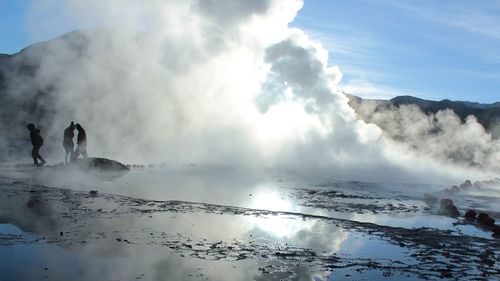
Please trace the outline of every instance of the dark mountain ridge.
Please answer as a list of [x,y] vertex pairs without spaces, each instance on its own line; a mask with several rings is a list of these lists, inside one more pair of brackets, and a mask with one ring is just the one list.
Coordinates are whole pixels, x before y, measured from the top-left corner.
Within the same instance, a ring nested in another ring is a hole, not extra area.
[[[89,59],[89,52],[97,46],[92,45],[93,38],[100,38],[98,47],[102,50],[109,50],[107,38],[107,31],[75,31],[57,38],[26,47],[16,54],[0,54],[0,132],[0,158],[10,155],[18,155],[20,150],[25,156],[25,148],[30,145],[25,124],[32,122],[40,124],[43,136],[46,140],[46,150],[52,145],[54,150],[61,150],[60,143],[61,128],[67,125],[66,120],[73,120],[75,107],[63,107],[57,104],[60,100],[65,98],[64,90],[57,88],[65,78],[65,73],[73,71]],[[400,127],[394,118],[377,119],[374,113],[381,112],[389,112],[406,105],[417,106],[424,114],[433,114],[446,109],[451,109],[464,123],[468,116],[473,115],[484,128],[490,132],[495,131],[495,127],[500,122],[500,102],[489,104],[484,104],[466,101],[453,101],[449,100],[435,101],[426,100],[410,96],[399,96],[389,100],[369,100],[346,94],[349,99],[349,103],[361,119],[367,122],[376,124],[385,131],[391,129],[395,139],[409,141],[400,135],[407,136],[396,130]],[[88,84],[92,81],[86,81],[82,79],[82,83]],[[124,72],[128,72],[126,66],[122,66]],[[493,136],[500,136],[500,130],[496,129],[498,133]],[[57,67],[57,71],[49,72]],[[52,132],[48,129],[56,127]],[[101,56],[107,56],[106,51]],[[370,110],[365,110],[368,106]]]
[[[55,90],[56,81],[61,77],[53,76],[53,83],[40,83],[39,75],[44,75],[42,65],[45,59],[58,56],[57,49],[68,49],[75,53],[74,57],[82,57],[83,52],[88,48],[88,37],[92,33],[80,31],[74,31],[49,41],[37,43],[29,46],[14,54],[0,54],[0,129],[2,133],[0,139],[0,158],[17,155],[20,147],[25,147],[29,141],[26,137],[26,124],[33,122],[37,124],[53,124],[55,116],[60,113],[53,106],[58,95]],[[47,128],[42,125],[41,129],[46,141],[56,136],[47,135]],[[79,63],[77,61],[67,61],[67,65]],[[60,46],[68,46],[71,48],[60,48]],[[53,139],[53,142],[58,144],[58,140]]]
[[448,109],[451,110],[464,122],[467,117],[471,115],[476,117],[478,121],[487,131],[491,131],[500,121],[500,102],[488,104],[466,101],[454,101],[447,99],[437,101],[427,100],[411,96],[398,96],[389,100],[371,99],[365,99],[349,94],[345,94],[349,99],[350,106],[357,112],[359,117],[365,121],[369,122],[373,122],[370,117],[361,110],[361,106],[365,103],[371,103],[374,107],[373,112],[379,112],[393,108],[397,108],[403,105],[416,105],[424,114],[434,114],[440,111]]

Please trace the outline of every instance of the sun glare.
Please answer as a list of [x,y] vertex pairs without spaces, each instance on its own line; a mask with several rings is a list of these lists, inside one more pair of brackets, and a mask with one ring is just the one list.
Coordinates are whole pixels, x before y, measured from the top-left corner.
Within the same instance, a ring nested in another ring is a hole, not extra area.
[[[251,224],[260,230],[277,237],[288,237],[292,236],[301,230],[312,227],[310,224],[301,220],[294,219],[282,214],[270,214],[266,216],[256,217],[249,218]],[[255,209],[274,211],[289,212],[295,211],[291,202],[274,190],[270,188],[262,188],[256,192],[256,194],[252,196],[252,201],[251,206]]]
[[299,139],[304,138],[308,131],[315,129],[321,132],[322,128],[321,123],[316,116],[307,114],[304,110],[303,105],[292,102],[283,102],[269,109],[269,111],[258,116],[256,122],[256,135],[259,140],[270,145],[279,145],[283,142],[295,138]]
[[283,211],[287,212],[292,210],[292,203],[287,200],[283,197],[279,195],[276,191],[263,189],[264,190],[259,191],[251,197],[253,198],[251,206],[255,209],[258,209],[274,211]]

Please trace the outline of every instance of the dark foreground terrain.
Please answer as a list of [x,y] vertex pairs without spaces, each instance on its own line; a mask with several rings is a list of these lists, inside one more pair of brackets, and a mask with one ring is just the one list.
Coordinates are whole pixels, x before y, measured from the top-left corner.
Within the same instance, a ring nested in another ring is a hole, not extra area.
[[307,179],[233,171],[189,167],[172,169],[163,167],[135,168],[125,175],[102,177],[98,180],[90,180],[88,173],[82,174],[56,169],[3,165],[0,175],[0,280],[126,280],[433,280],[438,279],[463,280],[493,280],[500,275],[500,240],[493,237],[489,231],[463,219],[444,216],[433,206],[423,202],[423,193],[431,191],[436,197],[451,196],[461,212],[470,208],[492,211],[500,205],[498,188],[485,185],[479,190],[446,194],[438,186],[399,184],[382,184],[333,180],[325,178]]

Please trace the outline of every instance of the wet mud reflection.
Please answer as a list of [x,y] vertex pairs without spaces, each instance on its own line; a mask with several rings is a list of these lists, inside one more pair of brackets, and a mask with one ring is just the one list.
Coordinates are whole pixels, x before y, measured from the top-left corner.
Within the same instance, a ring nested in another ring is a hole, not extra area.
[[[15,280],[30,280],[47,276],[52,280],[64,280],[65,276],[75,276],[75,280],[128,280],[269,280],[275,278],[285,280],[332,280],[358,278],[406,280],[445,278],[469,280],[487,280],[500,274],[499,257],[500,240],[472,235],[459,235],[456,231],[426,227],[400,227],[355,220],[354,215],[348,218],[332,216],[335,212],[348,213],[352,210],[363,210],[362,206],[352,206],[337,199],[364,200],[378,200],[383,208],[381,212],[399,212],[424,215],[426,211],[415,198],[406,198],[402,205],[393,209],[386,209],[388,199],[381,194],[365,198],[356,191],[324,191],[325,187],[304,189],[290,187],[288,194],[275,191],[274,201],[279,200],[275,209],[264,209],[241,206],[179,200],[150,200],[99,192],[78,191],[3,180],[0,190],[0,257],[11,262],[1,265],[7,277],[18,275]],[[313,209],[319,199],[331,204],[337,200],[341,209],[334,212],[323,206]],[[12,261],[20,260],[29,256],[33,265],[26,271]],[[61,268],[58,260],[73,260],[72,265]],[[246,194],[250,203],[257,194],[254,188],[252,195]],[[75,275],[79,271],[87,274]],[[301,212],[300,205],[306,206]]]

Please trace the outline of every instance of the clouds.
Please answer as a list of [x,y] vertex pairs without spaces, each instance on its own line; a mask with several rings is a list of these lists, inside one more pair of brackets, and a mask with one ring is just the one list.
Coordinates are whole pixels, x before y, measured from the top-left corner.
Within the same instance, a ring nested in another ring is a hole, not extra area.
[[248,18],[254,15],[261,15],[268,11],[271,5],[272,0],[241,1],[223,0],[224,1],[209,0],[207,1],[198,1],[194,3],[194,9],[204,15],[216,21],[217,25],[233,27],[241,22],[246,22]]
[[[299,15],[294,21],[293,25],[306,30],[311,37],[324,43],[331,53],[332,63],[339,65],[344,75],[340,86],[347,92],[368,98],[391,97],[403,94],[417,95],[423,98],[437,100],[445,99],[462,100],[471,100],[483,102],[494,102],[499,79],[487,73],[498,73],[499,43],[497,36],[498,4],[490,1],[456,1],[450,2],[420,1],[416,3],[387,0],[377,1],[354,0],[349,2],[335,3],[321,1],[316,4],[306,5]],[[359,81],[376,87],[354,87]],[[460,80],[455,76],[460,73]],[[389,90],[385,94],[379,92]]]
[[500,39],[500,34],[496,27],[499,24],[498,11],[500,11],[500,4],[489,1],[466,1],[462,0],[449,3],[431,3],[425,6],[399,2],[395,1],[389,1],[391,5],[397,6],[403,11],[411,13],[413,16],[420,17],[461,29],[465,31],[491,37],[496,39]]
[[300,46],[298,40],[295,36],[300,37],[297,33],[292,37],[271,46],[266,49],[265,58],[265,62],[271,65],[270,73],[267,80],[264,84],[262,94],[257,100],[262,110],[264,111],[273,104],[282,100],[279,96],[285,93],[284,89],[289,87],[294,97],[306,103],[308,110],[318,112],[323,110],[327,107],[338,97],[330,87],[335,81],[340,80],[341,74],[338,68],[326,67],[326,62],[319,59],[318,51],[312,46],[306,47]]

